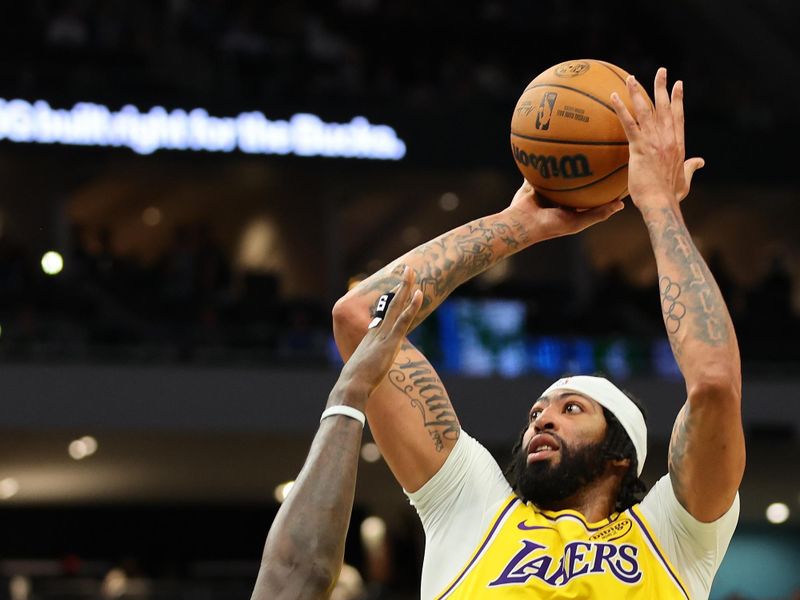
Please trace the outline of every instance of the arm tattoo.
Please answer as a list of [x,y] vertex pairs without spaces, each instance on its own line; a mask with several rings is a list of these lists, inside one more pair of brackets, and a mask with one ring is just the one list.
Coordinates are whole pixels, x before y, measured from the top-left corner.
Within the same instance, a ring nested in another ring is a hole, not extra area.
[[667,276],[660,278],[660,289],[662,301],[662,309],[667,330],[670,335],[676,333],[680,328],[681,322],[686,313],[686,307],[679,299],[682,291],[680,285]]
[[455,413],[442,383],[430,364],[426,359],[414,360],[407,356],[402,356],[403,352],[415,348],[405,342],[401,347],[401,352],[388,374],[389,381],[409,399],[412,406],[418,410],[424,425],[432,439],[437,452],[442,451],[444,447],[444,440],[457,440],[460,432],[460,426]]
[[[414,322],[418,323],[447,297],[456,287],[492,266],[502,258],[531,242],[524,225],[512,217],[506,221],[499,217],[486,217],[472,222],[422,245],[410,253],[408,262],[413,262],[417,284],[423,292],[423,305]],[[401,274],[405,263],[388,266],[365,281],[359,289],[360,295],[387,291],[401,282]]]
[[[711,346],[721,346],[729,341],[728,317],[723,299],[715,282],[702,257],[692,241],[687,230],[671,209],[665,209],[661,211],[662,220],[651,228],[654,246],[660,246],[675,269],[674,273],[662,276],[659,283],[661,295],[663,316],[670,341],[676,354],[680,354],[682,341],[688,334]],[[687,327],[683,327],[684,319],[689,316]]]
[[670,477],[676,498],[683,503],[683,499],[686,492],[684,466],[684,459],[688,452],[688,446],[692,428],[692,420],[688,413],[690,409],[688,403],[681,410],[676,420],[672,433],[670,443],[668,461],[668,465]]

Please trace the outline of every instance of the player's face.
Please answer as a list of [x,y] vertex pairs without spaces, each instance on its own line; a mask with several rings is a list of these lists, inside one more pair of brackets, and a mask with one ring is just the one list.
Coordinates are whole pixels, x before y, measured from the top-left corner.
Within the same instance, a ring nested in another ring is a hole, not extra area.
[[524,435],[520,453],[515,459],[518,486],[524,498],[543,508],[554,507],[562,500],[569,498],[583,487],[595,481],[604,473],[607,463],[603,450],[607,426],[601,405],[586,397],[572,393],[558,392],[548,397],[540,398],[531,409],[529,425]]
[[523,437],[522,448],[526,455],[527,464],[543,461],[547,461],[552,464],[557,464],[562,460],[564,447],[576,452],[580,447],[603,441],[606,430],[606,423],[602,407],[595,401],[585,396],[571,392],[554,392],[550,396],[541,398],[536,401],[529,412],[529,426]]

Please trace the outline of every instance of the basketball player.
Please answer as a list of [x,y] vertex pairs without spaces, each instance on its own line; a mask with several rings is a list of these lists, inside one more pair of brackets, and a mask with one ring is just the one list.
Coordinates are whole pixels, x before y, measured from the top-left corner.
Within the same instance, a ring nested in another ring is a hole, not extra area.
[[350,520],[366,405],[373,390],[385,377],[422,302],[420,291],[412,292],[412,274],[409,269],[407,276],[392,292],[398,294],[387,311],[382,311],[345,366],[331,392],[306,462],[297,479],[291,493],[281,507],[268,534],[252,600],[314,600],[330,597],[342,566],[346,534]]
[[[638,404],[605,378],[582,376],[560,379],[544,391],[532,390],[529,411],[505,479],[499,466],[479,443],[462,430],[444,387],[426,358],[406,340],[387,378],[375,392],[367,409],[371,429],[391,469],[418,512],[427,536],[421,593],[422,599],[561,598],[705,599],[733,532],[739,515],[738,487],[744,472],[745,452],[740,411],[741,383],[738,343],[723,299],[683,220],[679,206],[702,159],[684,160],[683,86],[679,81],[668,94],[665,69],[659,69],[655,82],[655,108],[651,108],[635,79],[625,82],[633,99],[633,116],[615,95],[612,100],[630,143],[629,192],[648,229],[657,264],[663,317],[673,352],[686,381],[687,399],[676,420],[669,448],[668,471],[645,496],[640,477],[647,453],[646,424]],[[418,247],[369,278],[338,301],[334,311],[334,328],[340,351],[347,358],[364,333],[371,307],[380,293],[395,284],[399,270],[410,265],[425,296],[417,323],[433,311],[455,287],[515,252],[548,238],[574,233],[605,219],[622,207],[620,201],[582,213],[540,206],[531,186],[524,184],[504,211],[467,224]],[[487,411],[503,398],[485,398]]]

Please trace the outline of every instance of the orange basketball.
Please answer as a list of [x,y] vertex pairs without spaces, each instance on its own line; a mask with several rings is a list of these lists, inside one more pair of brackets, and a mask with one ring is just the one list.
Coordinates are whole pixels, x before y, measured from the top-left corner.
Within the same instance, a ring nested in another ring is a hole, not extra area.
[[613,64],[591,59],[581,59],[561,63],[544,71],[527,86],[517,102],[511,121],[511,142],[514,159],[519,169],[539,194],[561,205],[579,208],[586,208],[601,205],[627,194],[628,143],[622,127],[610,101],[611,92],[616,92],[632,112],[632,104],[625,83],[628,73]]

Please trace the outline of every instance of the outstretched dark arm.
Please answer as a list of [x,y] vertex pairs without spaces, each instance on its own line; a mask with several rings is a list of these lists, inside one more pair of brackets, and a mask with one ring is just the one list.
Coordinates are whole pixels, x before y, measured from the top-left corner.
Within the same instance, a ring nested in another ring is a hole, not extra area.
[[[327,597],[333,589],[343,561],[345,540],[353,503],[362,430],[361,424],[354,419],[338,416],[323,420],[312,444],[307,460],[290,493],[278,513],[268,535],[262,560],[262,566],[251,600],[299,599],[317,599]],[[364,405],[367,397],[344,390],[335,390],[328,404]]]
[[[343,563],[345,541],[353,504],[359,454],[363,429],[361,423],[347,416],[335,415],[323,419],[313,441],[309,454],[291,492],[279,510],[267,538],[252,600],[316,600],[330,596]],[[343,370],[329,397],[327,407],[345,405],[364,412],[370,395],[386,375],[421,304],[421,293],[412,293],[411,277],[401,277],[401,284],[394,288],[397,293],[389,308],[385,320],[366,335]]]

